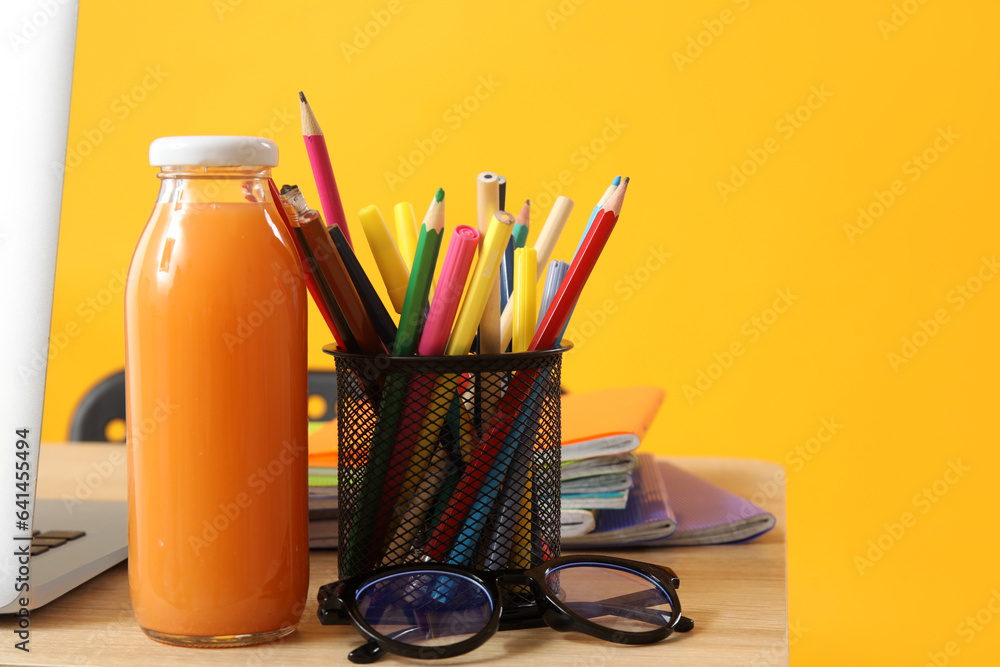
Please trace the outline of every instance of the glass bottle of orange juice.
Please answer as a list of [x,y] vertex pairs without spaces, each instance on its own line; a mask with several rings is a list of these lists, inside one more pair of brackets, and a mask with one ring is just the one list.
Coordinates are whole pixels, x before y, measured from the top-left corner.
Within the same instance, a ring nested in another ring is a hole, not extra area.
[[306,290],[301,262],[267,188],[271,167],[277,165],[277,146],[263,137],[163,137],[150,144],[150,164],[159,167],[160,189],[152,215],[140,237],[128,273],[125,308],[129,503],[129,584],[134,611],[141,627],[153,640],[189,646],[239,646],[269,641],[293,632],[302,614],[308,584]]

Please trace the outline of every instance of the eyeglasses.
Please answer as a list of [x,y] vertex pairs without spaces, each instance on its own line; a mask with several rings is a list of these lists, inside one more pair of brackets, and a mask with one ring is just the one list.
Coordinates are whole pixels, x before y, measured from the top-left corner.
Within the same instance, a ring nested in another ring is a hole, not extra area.
[[[499,570],[485,572],[451,564],[427,563],[392,566],[326,585],[319,589],[319,619],[323,625],[352,623],[369,642],[348,654],[352,663],[372,663],[387,652],[411,658],[435,659],[453,657],[475,649],[487,641],[497,631],[547,626],[559,631],[579,631],[606,641],[624,644],[646,644],[661,641],[675,631],[684,633],[693,629],[693,621],[681,615],[680,602],[676,592],[680,580],[669,568],[613,557],[578,555],[556,558],[528,571]],[[500,586],[520,593],[530,591],[534,603],[520,607],[503,606]]]

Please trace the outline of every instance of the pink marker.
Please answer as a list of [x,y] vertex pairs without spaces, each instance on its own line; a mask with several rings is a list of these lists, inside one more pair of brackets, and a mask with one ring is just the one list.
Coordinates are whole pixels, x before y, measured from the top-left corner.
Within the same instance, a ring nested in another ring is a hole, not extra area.
[[455,228],[446,255],[438,283],[418,347],[418,356],[441,356],[444,352],[461,299],[474,254],[478,244],[479,234],[477,230],[469,226],[462,225]]

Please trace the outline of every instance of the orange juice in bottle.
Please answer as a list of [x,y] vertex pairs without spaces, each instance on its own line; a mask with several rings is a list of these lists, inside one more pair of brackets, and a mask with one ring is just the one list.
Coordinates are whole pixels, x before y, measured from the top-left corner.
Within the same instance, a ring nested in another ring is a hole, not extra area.
[[266,139],[251,137],[168,137],[155,140],[150,148],[150,164],[160,167],[161,188],[150,219],[140,237],[128,273],[125,304],[129,517],[129,584],[134,611],[141,628],[157,641],[190,646],[237,646],[270,641],[294,631],[303,611],[308,582],[306,292],[301,263],[267,189],[270,167],[277,165],[277,147]]

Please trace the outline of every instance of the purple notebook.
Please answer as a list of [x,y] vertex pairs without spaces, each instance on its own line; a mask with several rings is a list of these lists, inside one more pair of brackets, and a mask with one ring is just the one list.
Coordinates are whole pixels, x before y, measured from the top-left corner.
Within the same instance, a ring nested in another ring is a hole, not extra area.
[[595,512],[595,529],[586,535],[562,538],[562,545],[569,549],[644,545],[653,544],[667,546],[724,544],[746,541],[760,536],[773,528],[777,520],[772,514],[742,498],[665,461],[658,460],[650,454],[642,453],[634,473],[634,484],[626,508],[622,510],[599,510]]
[[672,534],[677,528],[675,517],[667,498],[667,492],[657,467],[657,461],[652,455],[643,453],[638,455],[638,466],[632,471],[633,485],[625,508],[617,510],[595,510],[595,527],[592,532],[574,537],[564,536],[561,542],[563,547],[574,548],[629,545],[659,541]]
[[777,521],[773,515],[750,502],[661,459],[658,463],[660,476],[668,490],[678,526],[677,531],[659,543],[666,545],[699,545],[732,543],[746,541],[757,537],[771,530]]

